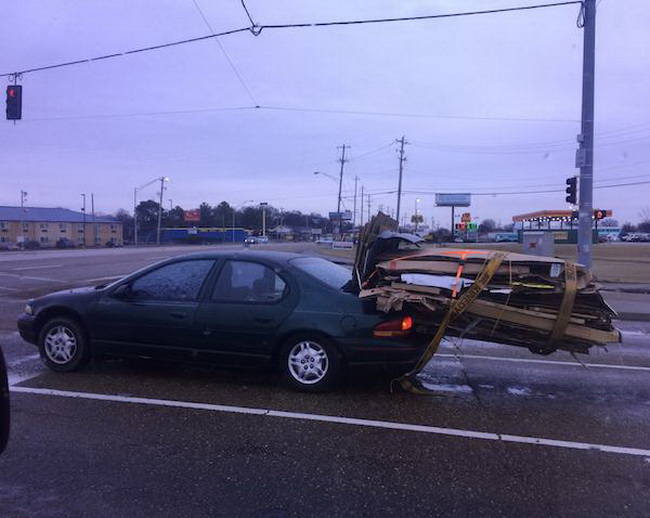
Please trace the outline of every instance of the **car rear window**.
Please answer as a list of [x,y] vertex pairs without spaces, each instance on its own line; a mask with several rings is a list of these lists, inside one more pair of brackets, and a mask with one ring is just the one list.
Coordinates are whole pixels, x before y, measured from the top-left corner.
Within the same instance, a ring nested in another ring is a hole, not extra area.
[[293,266],[318,279],[328,285],[336,289],[340,289],[351,280],[352,276],[351,270],[327,260],[315,257],[301,257],[290,260],[290,262]]

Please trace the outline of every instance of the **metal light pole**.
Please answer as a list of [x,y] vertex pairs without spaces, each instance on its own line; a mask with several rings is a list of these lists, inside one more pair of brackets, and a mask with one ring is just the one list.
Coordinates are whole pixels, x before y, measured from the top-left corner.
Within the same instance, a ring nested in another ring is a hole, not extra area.
[[415,232],[417,235],[418,227],[418,204],[420,201],[420,199],[416,198],[415,203]]
[[268,205],[268,202],[261,202],[260,205],[262,208],[262,236],[265,237],[266,235],[266,224],[265,209]]
[[593,177],[594,118],[595,40],[596,8],[596,0],[585,0],[582,5],[584,24],[582,106],[582,116],[581,133],[578,137],[579,147],[576,157],[576,167],[580,169],[579,196],[578,246],[577,254],[578,262],[584,265],[586,269],[591,270],[592,264],[592,251]]

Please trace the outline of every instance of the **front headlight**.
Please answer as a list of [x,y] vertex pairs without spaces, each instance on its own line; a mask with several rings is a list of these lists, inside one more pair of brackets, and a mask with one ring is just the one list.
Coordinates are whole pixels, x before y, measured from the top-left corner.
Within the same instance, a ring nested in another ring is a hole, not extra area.
[[31,301],[27,303],[24,309],[24,312],[29,315],[33,315],[34,313]]

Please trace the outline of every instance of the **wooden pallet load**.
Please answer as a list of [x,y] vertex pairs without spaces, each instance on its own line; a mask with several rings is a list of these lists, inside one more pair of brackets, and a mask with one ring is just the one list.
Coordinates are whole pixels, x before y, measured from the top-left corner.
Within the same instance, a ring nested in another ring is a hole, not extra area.
[[[418,253],[378,263],[376,269],[364,285],[360,297],[375,297],[377,306],[382,311],[401,310],[406,306],[415,313],[419,324],[433,328],[440,325],[448,312],[455,311],[454,315],[447,324],[445,334],[526,347],[536,353],[547,354],[559,349],[574,352],[586,353],[591,346],[620,342],[620,333],[612,326],[612,318],[617,315],[602,298],[591,275],[580,266],[561,259],[487,250],[432,248]],[[488,277],[485,273],[490,264],[493,270]]]
[[422,248],[422,241],[411,236],[394,232],[396,222],[381,212],[365,226],[360,237],[355,260],[355,283],[360,297],[376,299],[377,308],[385,312],[406,309],[415,315],[418,329],[433,336],[432,343],[446,335],[464,337],[525,347],[536,353],[549,354],[557,350],[585,353],[592,347],[620,342],[621,337],[611,321],[617,314],[604,300],[592,275],[581,266],[561,259],[490,250],[439,248]]

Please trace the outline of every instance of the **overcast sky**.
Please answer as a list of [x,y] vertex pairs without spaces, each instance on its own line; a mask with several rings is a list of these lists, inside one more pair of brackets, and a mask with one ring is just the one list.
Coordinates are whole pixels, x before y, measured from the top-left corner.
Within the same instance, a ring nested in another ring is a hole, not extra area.
[[[342,144],[349,146],[343,184],[344,207],[353,210],[354,177],[360,192],[370,193],[371,210],[396,211],[399,162],[396,139],[406,136],[402,214],[412,215],[416,203],[428,222],[449,226],[449,209],[434,207],[434,193],[472,192],[471,216],[509,223],[513,215],[543,209],[565,209],[565,179],[575,174],[576,135],[580,132],[583,31],[576,26],[579,4],[519,12],[393,23],[263,30],[257,37],[249,31],[178,46],[23,75],[23,121],[1,121],[0,205],[19,206],[21,189],[28,192],[27,205],[81,208],[83,193],[94,196],[96,212],[112,213],[121,208],[132,211],[134,189],[164,175],[170,178],[162,199],[190,210],[205,201],[215,206],[224,199],[234,206],[265,201],[278,208],[325,213],[336,210],[338,183],[315,170],[338,178]],[[127,51],[251,26],[240,0],[27,0],[4,3],[0,26],[0,74]],[[594,207],[613,209],[615,220],[637,222],[650,205],[650,120],[647,98],[650,87],[650,2],[646,0],[599,0],[597,17],[595,182]],[[326,0],[246,0],[246,7],[257,26],[429,15],[539,4],[529,0]],[[158,183],[139,190],[138,200],[157,199]]]

